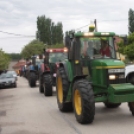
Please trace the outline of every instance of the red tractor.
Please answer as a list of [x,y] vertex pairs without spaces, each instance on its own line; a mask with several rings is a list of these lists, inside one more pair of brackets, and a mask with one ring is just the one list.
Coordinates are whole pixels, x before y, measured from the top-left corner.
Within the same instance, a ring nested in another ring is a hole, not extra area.
[[50,48],[52,49],[48,49],[44,50],[44,63],[41,64],[39,78],[39,89],[40,93],[44,93],[45,96],[52,96],[53,92],[52,91],[52,86],[55,86],[56,84],[56,72],[60,62],[65,62],[63,61],[67,60],[67,56],[68,50],[67,48]]

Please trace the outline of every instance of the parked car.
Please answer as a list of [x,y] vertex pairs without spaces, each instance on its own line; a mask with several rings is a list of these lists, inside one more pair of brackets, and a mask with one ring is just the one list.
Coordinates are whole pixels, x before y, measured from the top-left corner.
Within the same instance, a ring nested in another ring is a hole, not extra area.
[[8,73],[2,73],[0,76],[0,88],[11,87],[17,87],[17,85],[16,78],[12,75],[14,74]]
[[18,79],[18,77],[16,72],[14,71],[9,71],[11,70],[7,71],[7,73],[12,74],[13,74],[13,75],[16,79],[17,81]]
[[134,64],[130,64],[132,65],[127,65],[125,68],[125,73],[126,81],[133,84],[134,86]]

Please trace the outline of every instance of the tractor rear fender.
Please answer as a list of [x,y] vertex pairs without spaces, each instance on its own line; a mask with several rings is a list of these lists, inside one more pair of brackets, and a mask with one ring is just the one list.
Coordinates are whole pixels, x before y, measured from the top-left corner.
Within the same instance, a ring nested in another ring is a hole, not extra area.
[[50,71],[46,71],[44,72],[40,72],[39,77],[40,82],[43,82],[43,78],[45,74],[50,74]]
[[50,74],[50,71],[47,71],[43,72],[43,75],[48,74]]
[[68,81],[71,81],[69,75],[69,70],[66,64],[67,63],[59,63],[59,67],[63,67],[65,71],[67,78]]
[[33,70],[31,70],[28,72],[30,73],[28,74],[33,73],[37,76],[37,71]]
[[29,70],[29,72],[32,72],[36,73],[36,71],[34,70]]
[[78,80],[83,79],[84,79],[88,76],[86,75],[82,75],[80,76],[76,76],[73,78],[73,82],[71,83],[73,83]]
[[83,78],[83,79],[88,75],[83,75],[75,76],[74,78],[73,73],[71,69],[70,64],[66,63],[61,63],[60,62],[59,67],[63,67],[64,69],[69,82],[74,82],[75,81]]

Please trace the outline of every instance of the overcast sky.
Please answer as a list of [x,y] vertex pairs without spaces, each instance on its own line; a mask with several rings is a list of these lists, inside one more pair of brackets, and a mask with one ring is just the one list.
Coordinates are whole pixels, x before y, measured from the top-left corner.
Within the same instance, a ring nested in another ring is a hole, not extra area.
[[[22,37],[14,36],[9,34],[1,33],[1,31],[10,33],[23,34],[21,35],[35,36],[35,31],[36,33],[37,28],[36,24],[37,16],[45,15],[45,16],[50,18],[56,23],[60,21],[63,25],[63,31],[74,29],[90,24],[90,21],[97,19],[98,25],[98,29],[99,31],[108,32],[114,32],[117,34],[127,34],[128,32],[128,11],[130,8],[134,9],[134,0],[111,0],[113,1],[105,0],[91,0],[93,1],[85,0],[65,0],[67,1],[61,0],[36,0],[38,1],[32,0],[0,0],[0,48],[2,48],[5,52],[10,53],[14,52],[15,53],[21,52],[22,48],[27,44],[33,39],[35,39],[35,37]],[[85,27],[79,30],[83,31],[87,31],[89,27]]]

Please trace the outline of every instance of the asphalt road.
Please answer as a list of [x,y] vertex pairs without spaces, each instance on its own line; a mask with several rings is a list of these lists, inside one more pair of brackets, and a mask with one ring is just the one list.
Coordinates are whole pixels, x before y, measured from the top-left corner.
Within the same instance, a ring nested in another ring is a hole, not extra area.
[[115,109],[108,109],[104,107],[103,103],[100,103],[96,104],[96,113],[94,121],[92,124],[83,125],[79,124],[76,120],[73,112],[69,113],[62,113],[58,110],[55,92],[55,88],[54,91],[54,95],[51,97],[46,97],[42,94],[39,93],[38,86],[35,88],[31,88],[29,87],[26,79],[21,77],[19,77],[18,82],[18,87],[16,88],[4,89],[0,90],[0,134],[133,134],[134,132],[134,118],[131,114],[127,105],[127,103],[123,103],[119,108]]

